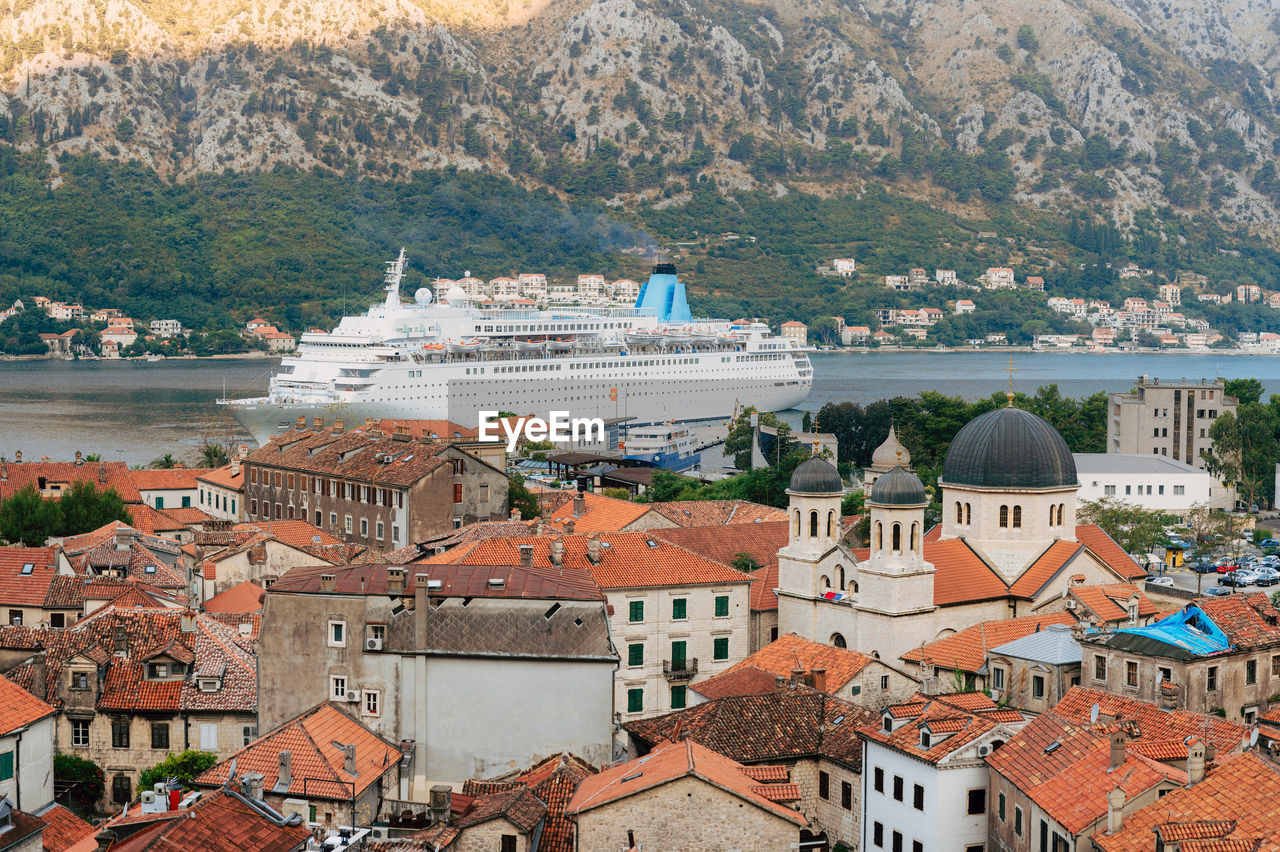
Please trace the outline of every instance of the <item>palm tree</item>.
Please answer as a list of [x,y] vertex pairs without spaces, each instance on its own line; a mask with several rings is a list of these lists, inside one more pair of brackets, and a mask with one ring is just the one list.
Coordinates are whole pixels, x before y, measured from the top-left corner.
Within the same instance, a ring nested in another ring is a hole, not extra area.
[[229,456],[227,448],[220,444],[211,441],[206,441],[200,448],[200,465],[207,468],[216,468],[228,464],[229,460]]
[[153,460],[149,463],[148,467],[152,469],[172,469],[178,467],[178,462],[170,452],[165,454]]

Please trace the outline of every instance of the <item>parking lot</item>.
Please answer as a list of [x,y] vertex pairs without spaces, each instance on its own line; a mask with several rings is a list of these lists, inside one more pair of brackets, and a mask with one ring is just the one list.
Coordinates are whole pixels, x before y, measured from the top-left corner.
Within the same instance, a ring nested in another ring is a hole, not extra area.
[[[1260,591],[1271,593],[1280,590],[1280,581],[1272,585],[1233,587],[1219,582],[1225,575],[1218,572],[1216,568],[1206,573],[1198,573],[1190,568],[1188,559],[1188,566],[1179,568],[1165,568],[1161,566],[1153,566],[1152,577],[1166,576],[1172,579],[1175,588],[1201,594],[1212,588],[1217,587],[1246,593]],[[1241,542],[1241,547],[1236,552],[1241,560],[1251,557],[1258,559],[1262,558],[1262,551],[1251,543]],[[1221,549],[1213,556],[1213,561],[1226,558],[1226,549]]]

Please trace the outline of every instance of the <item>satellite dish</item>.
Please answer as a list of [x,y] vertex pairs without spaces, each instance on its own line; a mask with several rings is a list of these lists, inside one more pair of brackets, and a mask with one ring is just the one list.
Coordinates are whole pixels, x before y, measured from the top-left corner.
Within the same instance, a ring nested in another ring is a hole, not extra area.
[[1096,724],[1098,720],[1100,711],[1100,704],[1096,702],[1091,706],[1090,719],[1091,724]]
[[1256,746],[1259,736],[1259,726],[1254,726],[1250,734],[1249,739],[1249,746],[1251,747]]
[[433,294],[429,288],[424,287],[416,290],[414,296],[415,302],[420,305],[426,305],[430,304],[433,298]]

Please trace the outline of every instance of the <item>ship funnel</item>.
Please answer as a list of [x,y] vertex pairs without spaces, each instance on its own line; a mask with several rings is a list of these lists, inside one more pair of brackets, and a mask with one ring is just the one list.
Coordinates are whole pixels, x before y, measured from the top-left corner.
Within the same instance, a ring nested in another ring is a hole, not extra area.
[[642,287],[636,303],[636,309],[653,309],[660,321],[672,323],[686,323],[692,320],[684,285],[677,279],[675,265],[668,263],[661,263],[654,266],[648,280]]

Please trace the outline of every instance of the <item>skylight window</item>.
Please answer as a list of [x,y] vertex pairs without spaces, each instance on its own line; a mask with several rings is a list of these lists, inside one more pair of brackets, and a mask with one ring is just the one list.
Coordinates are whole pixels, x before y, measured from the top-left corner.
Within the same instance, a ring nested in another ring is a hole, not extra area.
[[21,573],[23,575],[32,575],[34,568],[34,563],[26,563],[22,566]]

